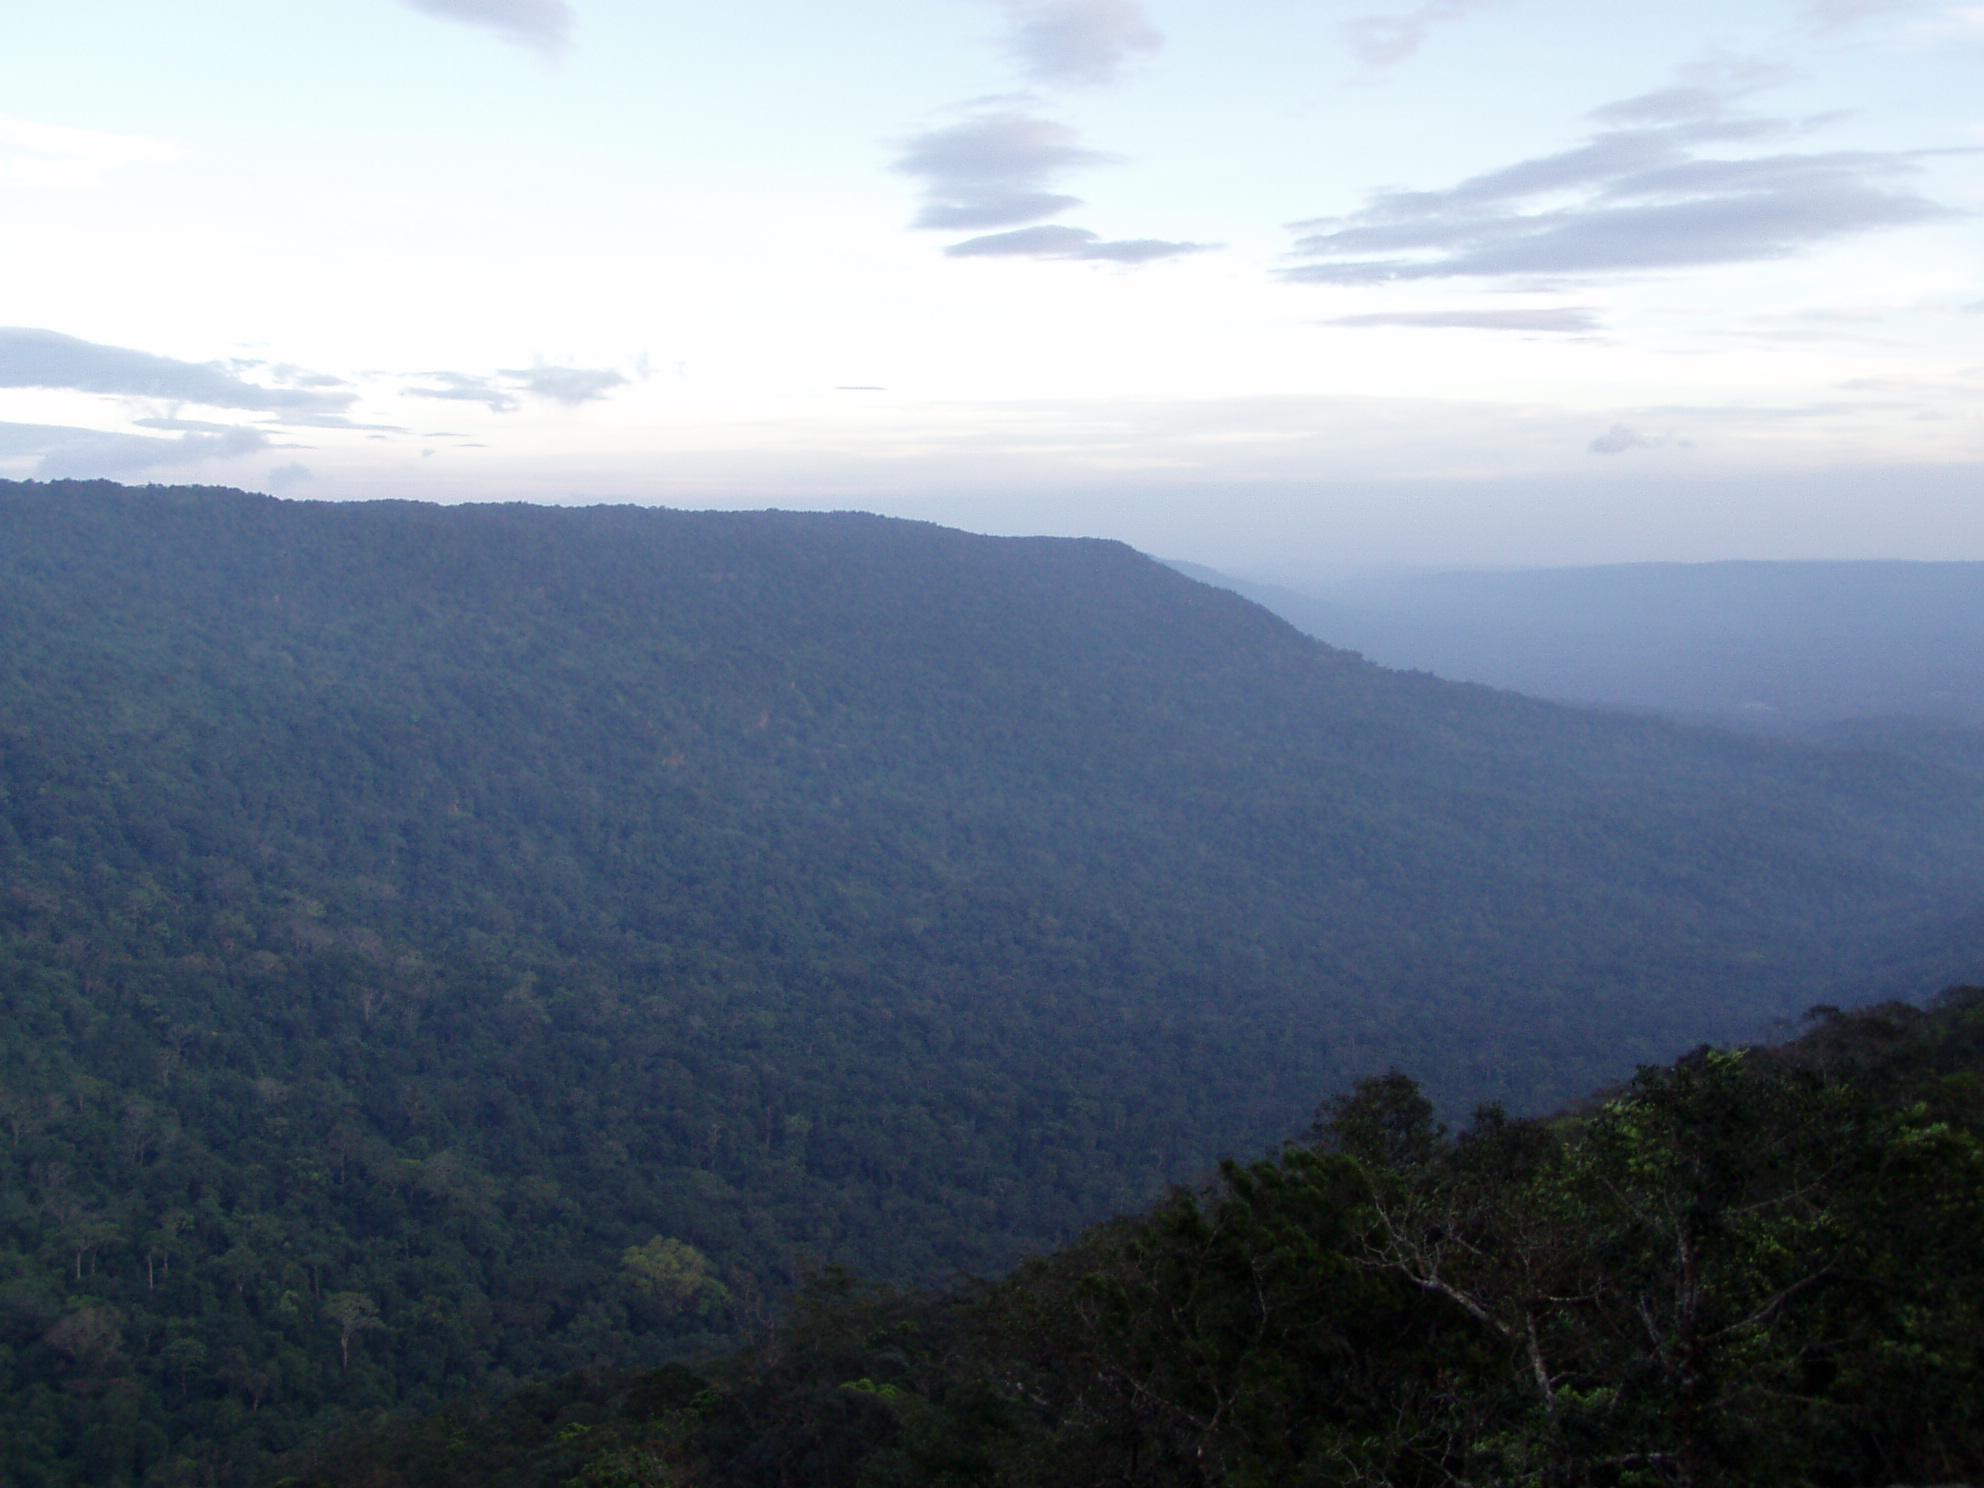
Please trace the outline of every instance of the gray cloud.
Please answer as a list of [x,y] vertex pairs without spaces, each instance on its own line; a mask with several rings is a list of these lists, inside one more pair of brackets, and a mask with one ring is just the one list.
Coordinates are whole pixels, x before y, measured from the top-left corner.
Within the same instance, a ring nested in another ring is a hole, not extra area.
[[1217,245],[1152,239],[1104,240],[1093,231],[1064,225],[1042,225],[971,239],[945,247],[945,254],[954,257],[1023,257],[1043,259],[1106,261],[1135,265],[1209,250]]
[[1346,42],[1366,67],[1378,70],[1396,65],[1410,58],[1421,48],[1430,30],[1438,24],[1458,19],[1478,7],[1485,0],[1427,0],[1415,9],[1400,15],[1366,15],[1353,18],[1343,23],[1340,30]]
[[235,426],[199,426],[174,438],[121,434],[64,426],[0,424],[0,456],[39,455],[34,474],[40,479],[109,477],[147,470],[183,466],[259,452],[275,447],[264,430]]
[[1587,453],[1603,455],[1617,455],[1636,448],[1651,448],[1658,447],[1674,442],[1671,433],[1653,437],[1644,436],[1628,426],[1614,423],[1606,433],[1593,440],[1587,447]]
[[553,366],[536,366],[525,370],[505,370],[500,374],[527,393],[571,406],[602,399],[613,389],[625,385],[629,379],[616,370]]
[[1837,29],[1852,25],[1880,14],[1919,9],[1919,0],[1808,0],[1803,7],[1804,18],[1808,24],[1821,29]]
[[1367,313],[1336,317],[1321,323],[1352,328],[1398,327],[1411,328],[1449,328],[1562,333],[1592,333],[1603,328],[1593,309],[1586,307],[1549,307],[1511,310],[1447,310]]
[[613,389],[626,384],[628,379],[616,370],[541,365],[526,369],[502,369],[494,376],[479,376],[450,371],[432,371],[420,375],[430,380],[429,385],[404,387],[406,395],[433,399],[478,403],[496,413],[510,413],[520,407],[519,393],[574,406],[603,398]]
[[1164,40],[1136,0],[998,0],[1009,15],[1010,28],[1007,43],[1033,77],[1043,82],[1099,84],[1111,82],[1132,54],[1155,52]]
[[405,387],[402,391],[409,396],[442,400],[480,403],[495,413],[513,412],[520,406],[515,396],[498,385],[493,378],[473,376],[449,371],[436,371],[422,374],[432,380],[433,385]]
[[1921,152],[1780,153],[1731,159],[1703,155],[1704,148],[1728,149],[1790,131],[1785,121],[1727,116],[1727,89],[1677,88],[1608,106],[1593,116],[1605,127],[1571,150],[1510,165],[1439,191],[1382,190],[1353,215],[1296,223],[1295,256],[1313,261],[1283,272],[1296,281],[1362,283],[1459,277],[1559,276],[1668,269],[1784,258],[1830,238],[1957,215],[1897,184],[1916,171]]
[[276,421],[287,427],[296,428],[320,428],[365,431],[377,431],[383,433],[406,433],[403,426],[390,424],[359,422],[341,415],[327,414],[286,414]]
[[494,30],[506,39],[551,57],[560,54],[568,45],[576,17],[572,6],[564,0],[403,0],[412,8],[428,15]]
[[302,481],[314,478],[314,473],[306,466],[300,463],[290,463],[271,468],[265,480],[271,490],[281,490]]
[[93,343],[46,329],[0,327],[0,387],[33,387],[152,398],[215,407],[282,413],[333,414],[355,401],[355,394],[314,386],[270,386],[248,380],[222,363],[195,364],[131,349]]
[[894,169],[922,180],[926,203],[912,224],[918,228],[963,230],[1014,225],[1038,220],[1081,204],[1080,198],[1047,192],[1046,182],[1077,166],[1105,163],[1112,157],[1078,147],[1076,132],[1063,124],[1015,113],[986,114],[911,138]]

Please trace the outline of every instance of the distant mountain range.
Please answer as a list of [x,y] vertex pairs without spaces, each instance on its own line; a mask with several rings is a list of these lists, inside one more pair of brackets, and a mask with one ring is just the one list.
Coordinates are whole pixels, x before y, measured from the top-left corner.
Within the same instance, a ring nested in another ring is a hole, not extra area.
[[651,1361],[737,1337],[811,1258],[898,1280],[997,1270],[1232,1153],[1273,1145],[1352,1078],[1402,1064],[1451,1112],[1491,1097],[1534,1112],[1704,1040],[1748,1037],[1807,1007],[1974,976],[1984,887],[1984,780],[1966,749],[1935,738],[1806,744],[1578,709],[1377,666],[1114,542],[991,538],[862,515],[285,502],[223,489],[0,483],[0,1415],[23,1484],[133,1482],[180,1450],[272,1451],[336,1419],[604,1360]]
[[1307,633],[1381,663],[1545,697],[1783,731],[1848,720],[1907,717],[1984,728],[1984,562],[1864,562],[1659,563],[1511,571],[1395,572],[1338,568],[1291,585],[1255,582],[1180,562],[1181,572],[1251,597]]

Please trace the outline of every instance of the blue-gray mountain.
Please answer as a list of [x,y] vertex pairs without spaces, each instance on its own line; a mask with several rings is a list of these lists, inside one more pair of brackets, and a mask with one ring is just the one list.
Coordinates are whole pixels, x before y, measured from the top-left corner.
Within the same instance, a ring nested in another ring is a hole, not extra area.
[[1383,669],[1313,641],[1257,606],[1109,542],[994,539],[861,515],[291,503],[219,489],[0,485],[0,1175],[0,1419],[13,1449],[0,1481],[35,1485],[242,1472],[331,1419],[602,1359],[652,1360],[736,1336],[807,1255],[902,1279],[997,1268],[1232,1152],[1256,1150],[1297,1128],[1323,1092],[1400,1061],[1449,1109],[1486,1096],[1535,1109],[1703,1039],[1741,1037],[1814,1002],[1869,996],[1904,970],[1921,991],[1978,969],[1966,918],[1984,898],[1984,791],[1962,757],[1786,743],[1586,712]]
[[1552,698],[1715,721],[1763,731],[1794,732],[1847,721],[1918,719],[1984,729],[1984,562],[1798,562],[1651,563],[1537,570],[1408,572],[1345,568],[1274,584],[1252,582],[1183,563],[1179,570],[1253,598],[1306,632],[1382,663]]

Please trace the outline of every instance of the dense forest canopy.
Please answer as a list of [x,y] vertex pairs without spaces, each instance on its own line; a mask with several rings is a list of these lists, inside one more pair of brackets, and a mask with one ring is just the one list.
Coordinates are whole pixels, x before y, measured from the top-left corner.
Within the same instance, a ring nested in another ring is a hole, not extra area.
[[1324,1105],[1307,1136],[1136,1215],[1109,1222],[992,1286],[909,1294],[823,1273],[750,1348],[691,1370],[593,1371],[346,1434],[292,1461],[307,1488],[890,1488],[1200,1488],[1304,1484],[1409,1488],[1878,1488],[1984,1479],[1984,988],[1952,989],[1927,1013],[1898,1003],[1847,1015],[1829,1008],[1790,1046],[1700,1051],[1548,1120],[1518,1121],[1491,1104],[1453,1137],[1406,1075],[1372,1076]]
[[1984,870],[1984,787],[1962,754],[1786,744],[1582,712],[1375,667],[1111,542],[992,539],[865,515],[286,503],[231,490],[0,483],[0,1375],[10,1484],[231,1481],[351,1415],[597,1363],[649,1363],[718,1346],[755,1326],[811,1261],[900,1281],[992,1272],[1299,1125],[1320,1092],[1399,1062],[1450,1112],[1491,1097],[1532,1111],[1706,1038],[1741,1037],[1812,1002],[1963,977]]

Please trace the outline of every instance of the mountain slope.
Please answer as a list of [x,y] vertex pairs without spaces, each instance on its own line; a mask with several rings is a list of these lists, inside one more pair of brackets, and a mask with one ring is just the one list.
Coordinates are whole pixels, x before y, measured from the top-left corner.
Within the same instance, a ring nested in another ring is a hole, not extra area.
[[735,1355],[649,1373],[593,1371],[336,1439],[289,1464],[316,1488],[544,1488],[575,1483],[730,1485],[1199,1488],[1214,1482],[1534,1485],[1830,1488],[1879,1483],[1976,1483],[1984,1453],[1984,988],[1953,988],[1925,1012],[1903,1004],[1821,1014],[1789,1045],[1698,1051],[1546,1120],[1517,1121],[1490,1107],[1452,1138],[1405,1075],[1371,1078],[1324,1104],[1307,1138],[1092,1231],[991,1286],[909,1295],[824,1276],[765,1334]]
[[[293,504],[221,490],[0,486],[0,915],[3,1346],[15,1349],[7,1411],[46,1444],[44,1480],[119,1481],[184,1439],[234,1440],[215,1418],[171,1423],[119,1467],[78,1458],[120,1368],[167,1381],[181,1339],[267,1448],[333,1414],[605,1358],[661,1357],[734,1332],[785,1282],[795,1250],[898,1278],[994,1269],[1213,1161],[1291,1130],[1325,1088],[1401,1060],[1448,1106],[1491,1095],[1536,1108],[1704,1038],[1739,1036],[1901,963],[1933,986],[1969,948],[1946,933],[1984,889],[1984,810],[1974,778],[1927,755],[1788,745],[1575,711],[1372,667],[1114,543],[991,539],[857,515]],[[61,1381],[24,1361],[75,1342]]]
[[1389,666],[1415,668],[1550,698],[1737,723],[1753,729],[1794,730],[1841,720],[1905,716],[1984,726],[1984,562],[1786,562],[1623,564],[1567,569],[1389,574],[1373,571],[1318,575],[1300,590],[1233,579],[1184,563],[1179,570],[1251,597],[1303,630]]

